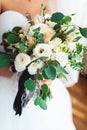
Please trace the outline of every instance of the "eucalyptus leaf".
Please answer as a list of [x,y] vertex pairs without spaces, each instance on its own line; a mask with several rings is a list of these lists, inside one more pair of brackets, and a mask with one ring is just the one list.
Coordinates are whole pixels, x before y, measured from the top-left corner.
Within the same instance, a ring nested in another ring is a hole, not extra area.
[[79,28],[80,30],[81,35],[86,38],[87,38],[87,28]]
[[49,79],[46,74],[43,68],[42,74],[44,78],[45,79]]
[[26,88],[30,91],[34,91],[36,87],[36,84],[34,80],[26,80],[24,83],[25,88]]
[[[56,70],[54,66],[52,65],[48,65],[50,66],[45,67],[43,71],[44,71],[44,73],[48,79],[50,79],[54,80],[56,76]],[[43,76],[44,76],[44,75],[43,74]]]
[[58,65],[56,69],[57,69],[57,73],[59,71],[61,73],[63,73],[68,74],[68,73],[65,69],[65,68],[59,65]]
[[55,13],[53,13],[51,17],[51,21],[55,22],[59,22],[63,19],[64,15],[63,13],[57,12]]
[[71,22],[72,18],[69,16],[64,16],[63,20],[62,21],[63,24],[67,24]]
[[48,93],[48,86],[45,84],[44,83],[41,87],[42,92],[44,93]]
[[44,110],[48,109],[47,108],[46,102],[39,96],[37,96],[37,97],[34,102],[34,103],[36,106],[39,105],[41,109],[42,108]]
[[56,68],[57,73],[57,77],[60,78],[64,77],[65,78],[67,77],[65,75],[69,73],[65,70],[65,68],[60,65],[59,64]]
[[56,31],[60,30],[60,26],[61,28],[60,24],[56,24],[53,29]]
[[0,54],[0,67],[8,67],[10,64],[10,59],[8,55],[6,54]]
[[75,31],[76,27],[74,25],[71,29],[66,32],[67,35]]
[[22,28],[18,26],[17,26],[13,28],[12,31],[13,32],[14,32],[18,33]]
[[35,74],[35,78],[39,80],[43,80],[43,78],[41,74]]
[[20,47],[20,51],[22,51],[22,53],[25,49],[25,47],[26,37],[23,37],[20,42],[19,47]]
[[7,36],[7,40],[9,44],[13,44],[18,42],[19,41],[19,37],[15,34],[13,33],[9,33]]

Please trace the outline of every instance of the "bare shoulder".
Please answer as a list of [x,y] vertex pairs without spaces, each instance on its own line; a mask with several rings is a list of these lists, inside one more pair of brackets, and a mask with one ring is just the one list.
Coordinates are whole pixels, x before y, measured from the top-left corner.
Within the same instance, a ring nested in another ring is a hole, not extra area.
[[0,14],[1,12],[1,0],[0,2]]

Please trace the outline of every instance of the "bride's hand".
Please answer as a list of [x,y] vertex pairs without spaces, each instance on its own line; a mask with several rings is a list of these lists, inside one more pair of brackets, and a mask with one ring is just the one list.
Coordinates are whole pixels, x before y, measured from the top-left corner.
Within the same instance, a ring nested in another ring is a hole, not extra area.
[[0,75],[6,77],[11,78],[13,74],[13,72],[9,70],[9,67],[5,68],[0,68]]

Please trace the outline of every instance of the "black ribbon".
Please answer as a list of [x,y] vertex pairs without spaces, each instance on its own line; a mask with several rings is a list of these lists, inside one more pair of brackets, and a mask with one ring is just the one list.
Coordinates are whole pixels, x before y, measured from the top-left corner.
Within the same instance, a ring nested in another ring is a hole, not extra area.
[[[18,83],[18,91],[14,101],[13,107],[16,113],[15,112],[16,115],[19,114],[19,117],[22,113],[22,108],[25,106],[22,104],[26,104],[22,102],[25,102],[26,96],[27,96],[25,87],[24,86],[24,82],[28,79],[34,79],[34,76],[29,74],[30,73],[26,70],[25,70],[20,77]],[[24,100],[23,101],[23,99],[24,99]]]

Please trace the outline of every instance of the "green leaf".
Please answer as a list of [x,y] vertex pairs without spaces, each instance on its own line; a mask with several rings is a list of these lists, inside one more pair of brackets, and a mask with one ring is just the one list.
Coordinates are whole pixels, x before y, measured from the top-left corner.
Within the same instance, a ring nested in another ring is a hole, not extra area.
[[40,27],[39,27],[35,29],[33,29],[33,31],[38,33],[40,31]]
[[56,24],[54,27],[55,32],[56,31],[60,30],[60,24]]
[[48,109],[47,108],[46,102],[39,96],[38,95],[34,102],[35,105],[37,106],[38,105],[44,110]]
[[22,28],[18,26],[17,26],[13,28],[12,31],[18,33]]
[[75,42],[77,42],[83,37],[79,36],[75,38],[74,41]]
[[59,64],[56,68],[58,78],[62,78],[62,77],[66,78],[66,76],[65,75],[69,73],[65,70],[65,68],[60,65]]
[[0,54],[0,67],[8,67],[10,64],[10,59],[8,55],[6,54]]
[[22,53],[25,49],[25,47],[26,37],[23,37],[20,42],[20,46],[18,47],[20,47],[20,51],[22,51]]
[[59,65],[57,67],[57,71],[61,72],[62,73],[68,74],[68,73],[65,69],[65,68]]
[[45,84],[44,83],[41,87],[42,92],[44,93],[48,93],[48,86]]
[[86,38],[87,38],[87,28],[79,28],[80,30],[81,35]]
[[69,16],[64,16],[63,21],[62,19],[63,24],[67,24],[71,22],[72,18]]
[[30,91],[34,91],[36,87],[36,84],[34,80],[26,80],[24,83],[25,88],[26,88]]
[[67,35],[75,31],[75,29],[77,28],[73,27],[65,33],[67,34]]
[[7,39],[7,37],[11,32],[10,31],[8,32],[3,34],[2,39]]
[[[44,73],[42,74],[45,74],[48,79],[50,79],[54,80],[56,76],[56,70],[54,66],[50,65],[46,67],[45,66],[43,71]],[[44,76],[45,75],[43,75],[43,76]]]
[[80,54],[82,52],[83,46],[82,44],[78,43],[76,45],[76,50],[77,54]]
[[53,13],[51,19],[51,21],[55,22],[59,22],[63,19],[64,15],[63,13],[57,12],[55,13]]
[[46,74],[43,68],[42,74],[45,79],[49,79]]
[[35,78],[37,78],[39,80],[43,80],[43,78],[41,74],[35,74]]
[[13,44],[18,42],[19,41],[19,37],[15,34],[13,33],[9,33],[7,36],[7,40],[9,44]]

